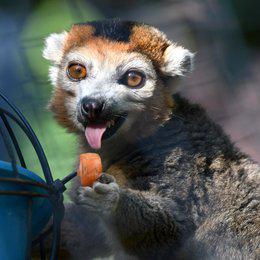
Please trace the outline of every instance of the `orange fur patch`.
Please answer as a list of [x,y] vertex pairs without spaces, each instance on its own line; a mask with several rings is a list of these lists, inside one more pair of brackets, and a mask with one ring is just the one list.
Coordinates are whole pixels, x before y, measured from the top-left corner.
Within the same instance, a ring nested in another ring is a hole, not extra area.
[[75,132],[76,129],[73,127],[73,123],[69,118],[69,114],[67,109],[65,105],[67,103],[68,99],[72,98],[71,93],[66,92],[66,91],[61,88],[57,86],[55,89],[55,90],[49,104],[49,108],[54,114],[55,119],[56,119],[59,124],[65,127],[71,132]]
[[84,46],[87,42],[92,36],[94,32],[93,27],[89,25],[73,25],[68,35],[64,48],[64,53],[66,53],[73,49],[77,47]]
[[91,37],[87,42],[88,48],[95,50],[97,50],[103,57],[107,56],[105,54],[110,51],[113,52],[127,52],[129,49],[129,44],[127,43],[121,42],[111,41],[107,39],[99,37]]
[[111,50],[123,52],[121,51],[127,51],[129,48],[129,44],[122,42],[112,41],[105,38],[93,36],[94,32],[94,28],[92,26],[88,25],[74,25],[69,33],[68,37],[66,41],[64,49],[64,53],[68,52],[72,49],[74,49],[78,47],[83,47],[87,44],[89,48],[91,48],[99,50]]
[[156,66],[161,66],[163,61],[163,54],[165,50],[169,45],[166,38],[162,37],[164,36],[158,32],[153,30],[151,27],[144,25],[142,26],[135,26],[133,27],[131,37],[130,35],[131,49],[134,51],[136,51],[146,55],[153,61]]
[[64,49],[64,53],[68,52],[72,49],[79,47],[83,47],[87,45],[90,47],[99,51],[106,51],[111,50],[120,52],[125,51],[139,52],[145,55],[152,60],[155,66],[158,67],[162,65],[163,61],[163,54],[165,50],[169,45],[169,43],[165,36],[158,31],[151,27],[146,25],[137,25],[132,28],[132,32],[130,36],[130,43],[114,41],[105,38],[93,36],[95,29],[90,25],[74,25],[70,31],[67,38]]

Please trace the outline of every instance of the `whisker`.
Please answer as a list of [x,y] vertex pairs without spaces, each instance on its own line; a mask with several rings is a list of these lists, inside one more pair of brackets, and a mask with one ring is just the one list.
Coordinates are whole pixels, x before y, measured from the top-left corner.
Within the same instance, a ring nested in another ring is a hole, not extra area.
[[154,110],[160,111],[162,109],[157,107],[152,106],[150,108]]
[[142,100],[144,98],[137,93],[133,92],[133,93],[137,98],[138,96],[138,99]]

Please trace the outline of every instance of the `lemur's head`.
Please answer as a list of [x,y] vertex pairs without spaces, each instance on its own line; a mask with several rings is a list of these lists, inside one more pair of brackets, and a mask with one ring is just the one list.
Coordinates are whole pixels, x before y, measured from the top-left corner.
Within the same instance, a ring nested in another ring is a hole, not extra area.
[[131,141],[148,135],[161,124],[169,118],[173,105],[171,97],[175,88],[166,83],[171,78],[177,78],[183,75],[191,69],[193,55],[187,50],[168,40],[164,34],[155,28],[144,24],[115,20],[107,20],[74,25],[70,31],[59,34],[51,34],[46,40],[43,56],[51,61],[50,76],[53,85],[55,86],[50,106],[58,121],[72,131],[84,133],[89,145],[95,149],[101,148],[101,140],[112,139],[122,134]]

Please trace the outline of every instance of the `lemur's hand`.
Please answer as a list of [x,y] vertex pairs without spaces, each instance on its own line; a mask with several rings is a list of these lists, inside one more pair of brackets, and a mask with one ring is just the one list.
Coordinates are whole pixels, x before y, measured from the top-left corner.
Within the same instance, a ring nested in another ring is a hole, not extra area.
[[77,197],[77,204],[80,204],[86,207],[90,210],[98,212],[107,216],[114,212],[117,206],[119,198],[119,187],[114,177],[105,173],[103,173],[96,183],[94,183],[93,187],[79,187]]

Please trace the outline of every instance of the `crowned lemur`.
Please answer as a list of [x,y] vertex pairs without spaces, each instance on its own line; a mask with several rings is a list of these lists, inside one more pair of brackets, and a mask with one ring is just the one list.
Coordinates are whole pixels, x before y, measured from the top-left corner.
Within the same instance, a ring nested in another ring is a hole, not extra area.
[[50,78],[54,88],[50,103],[50,107],[59,123],[78,136],[79,153],[98,152],[102,158],[104,173],[101,179],[91,187],[82,187],[76,179],[70,193],[72,202],[67,205],[65,218],[63,222],[62,245],[69,253],[72,259],[88,259],[112,255],[116,258],[157,259],[259,259],[260,228],[259,203],[259,165],[235,147],[219,126],[209,119],[203,108],[186,100],[177,93],[177,80],[192,69],[193,53],[167,39],[165,35],[157,29],[149,25],[113,19],[72,25],[71,31],[58,34],[52,34],[46,39],[43,57],[51,61]]

